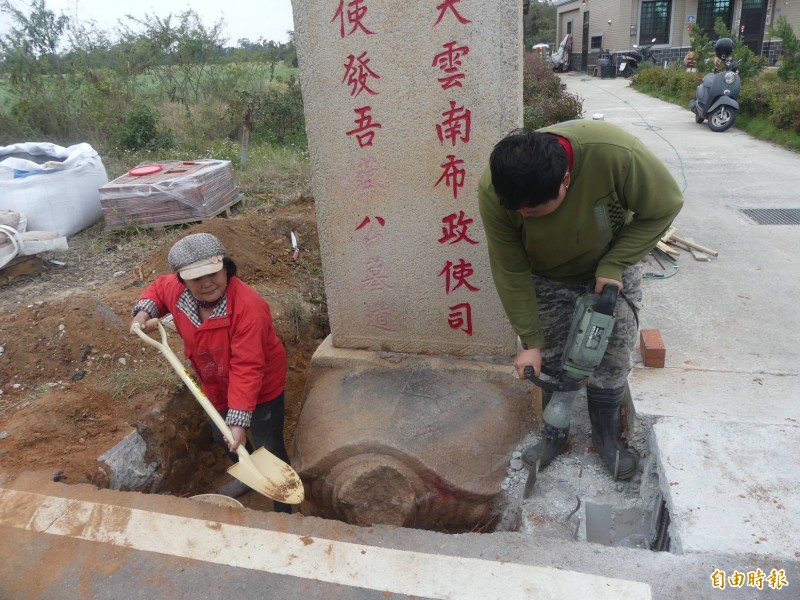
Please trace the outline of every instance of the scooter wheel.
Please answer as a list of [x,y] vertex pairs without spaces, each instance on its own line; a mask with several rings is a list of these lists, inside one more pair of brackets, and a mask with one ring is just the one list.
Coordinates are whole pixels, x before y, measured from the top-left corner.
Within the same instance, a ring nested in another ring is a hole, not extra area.
[[723,132],[733,126],[736,118],[737,110],[725,105],[723,105],[714,110],[708,117],[708,127],[715,132]]

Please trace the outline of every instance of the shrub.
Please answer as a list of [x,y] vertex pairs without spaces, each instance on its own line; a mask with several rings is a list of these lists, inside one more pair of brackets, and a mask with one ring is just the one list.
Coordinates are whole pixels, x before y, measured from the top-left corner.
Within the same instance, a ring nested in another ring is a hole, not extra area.
[[536,129],[560,122],[581,118],[583,111],[582,100],[577,96],[566,92],[566,87],[541,56],[531,53],[526,53],[524,64],[523,89],[523,121],[525,128]]
[[42,138],[41,132],[32,129],[26,120],[18,119],[0,112],[0,146],[10,145],[26,141],[37,140]]
[[[741,114],[771,124],[779,130],[800,134],[800,81],[782,81],[775,72],[762,71],[743,81],[739,99]],[[686,106],[694,96],[696,87],[702,81],[703,73],[691,73],[676,69],[642,69],[633,77],[631,85],[640,91]]]
[[129,111],[125,116],[124,122],[119,137],[119,145],[125,150],[146,150],[167,149],[174,145],[172,134],[169,130],[159,130],[158,126],[159,112],[152,108],[147,106],[143,106]]
[[736,47],[734,54],[734,58],[737,62],[738,68],[738,73],[743,81],[754,77],[763,70],[767,63],[766,58],[762,56],[756,56],[748,46],[742,45]]
[[241,129],[241,122],[237,123],[230,111],[227,102],[210,97],[202,99],[193,105],[187,106],[175,103],[165,103],[158,106],[160,117],[159,122],[170,131],[178,144],[196,146],[215,140],[237,139]]
[[769,116],[769,121],[780,129],[793,131],[800,136],[800,102],[798,102],[798,95],[796,91],[793,96],[789,94],[775,94],[771,102],[771,113]]
[[254,139],[275,143],[297,142],[301,144],[305,144],[305,126],[302,97],[300,87],[295,78],[291,76],[282,90],[270,89],[265,92],[254,92],[240,91],[234,100],[230,102],[230,112],[240,124],[249,118]]
[[670,69],[650,68],[639,70],[633,78],[631,85],[637,89],[649,92],[663,98],[674,99],[682,104],[687,103],[694,96],[696,88],[702,80],[702,73],[694,72],[687,72],[682,69]]

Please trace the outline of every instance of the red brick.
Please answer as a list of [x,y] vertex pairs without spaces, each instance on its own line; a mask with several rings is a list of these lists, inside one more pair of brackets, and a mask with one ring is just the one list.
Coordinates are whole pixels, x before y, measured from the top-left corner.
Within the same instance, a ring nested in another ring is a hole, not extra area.
[[665,361],[666,349],[659,330],[655,329],[646,329],[640,331],[640,349],[645,366],[658,368],[664,367]]

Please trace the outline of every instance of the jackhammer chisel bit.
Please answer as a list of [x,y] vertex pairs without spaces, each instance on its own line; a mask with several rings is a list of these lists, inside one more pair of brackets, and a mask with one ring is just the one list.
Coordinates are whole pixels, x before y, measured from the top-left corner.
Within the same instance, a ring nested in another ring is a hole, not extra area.
[[537,460],[534,465],[530,466],[528,477],[527,477],[523,492],[523,499],[529,499],[535,486],[536,481],[540,464],[540,460]]

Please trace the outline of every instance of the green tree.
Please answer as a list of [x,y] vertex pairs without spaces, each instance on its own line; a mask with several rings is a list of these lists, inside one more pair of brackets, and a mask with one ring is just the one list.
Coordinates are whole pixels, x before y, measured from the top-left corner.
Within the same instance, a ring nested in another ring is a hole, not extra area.
[[[11,25],[8,32],[0,38],[0,50],[5,68],[9,76],[9,84],[16,101],[12,108],[12,116],[18,120],[40,123],[39,129],[51,136],[58,137],[65,133],[71,118],[69,111],[69,103],[65,101],[71,95],[70,80],[65,74],[59,51],[69,24],[68,17],[56,14],[47,8],[45,0],[31,0],[28,11],[24,11],[11,4],[10,0],[1,0],[0,5],[0,14],[9,15]],[[54,108],[51,102],[57,98],[59,102]]]
[[690,33],[690,41],[691,51],[695,59],[697,71],[701,73],[710,72],[713,68],[713,51],[709,37],[705,33],[703,29],[695,24],[691,28]]
[[717,35],[717,39],[724,38],[730,38],[734,43],[734,48],[733,57],[737,62],[739,76],[744,79],[753,77],[762,70],[766,63],[765,58],[755,56],[751,49],[745,44],[741,40],[738,36],[734,36],[722,18],[716,18],[714,30]]
[[163,18],[153,15],[147,15],[141,19],[128,15],[126,19],[142,28],[140,32],[123,23],[120,32],[120,42],[125,48],[125,55],[134,66],[152,75],[159,81],[161,90],[169,101],[189,105],[197,102],[201,93],[201,85],[212,64],[220,62],[224,21],[220,19],[211,28],[205,26],[197,13],[192,10],[187,10],[174,17],[170,14]]
[[778,18],[775,27],[769,30],[770,35],[781,39],[781,64],[778,70],[778,76],[785,81],[800,81],[800,41],[796,35],[786,17],[782,16]]
[[64,15],[57,15],[47,8],[45,0],[31,0],[28,12],[17,8],[8,0],[1,0],[0,5],[0,12],[9,15],[12,24],[8,33],[0,38],[0,48],[13,76],[25,80],[36,80],[40,74],[62,71],[58,53],[59,47],[69,23],[69,18]]
[[557,10],[553,0],[531,0],[529,6],[528,11],[523,20],[523,30],[524,48],[529,51],[534,44],[539,43],[557,44],[556,35]]

